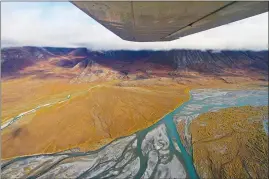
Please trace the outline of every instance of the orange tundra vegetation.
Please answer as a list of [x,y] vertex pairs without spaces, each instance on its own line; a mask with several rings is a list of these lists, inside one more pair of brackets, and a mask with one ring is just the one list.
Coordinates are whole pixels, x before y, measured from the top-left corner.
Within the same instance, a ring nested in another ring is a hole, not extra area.
[[[97,149],[118,137],[129,135],[156,122],[169,112],[189,99],[189,89],[198,88],[257,88],[268,85],[268,81],[264,71],[259,70],[250,70],[250,67],[264,67],[267,62],[257,57],[255,63],[250,58],[246,58],[246,66],[235,58],[231,61],[231,65],[226,65],[226,58],[216,58],[212,61],[204,60],[197,58],[191,59],[184,64],[174,59],[181,59],[185,53],[179,52],[169,57],[163,52],[157,56],[152,51],[149,56],[138,55],[134,61],[133,57],[141,52],[97,52],[89,51],[85,48],[79,49],[74,49],[69,52],[64,52],[60,49],[51,50],[37,47],[19,47],[1,50],[2,64],[1,118],[3,124],[24,112],[40,107],[29,114],[25,115],[8,127],[2,130],[2,158],[6,159],[23,155],[58,152],[73,148],[78,148],[82,151]],[[237,68],[231,68],[233,63],[238,63]],[[174,68],[175,64],[184,68]],[[187,53],[197,53],[191,51]],[[44,104],[52,104],[47,106]]]
[[268,106],[257,107],[247,106],[242,107],[233,107],[225,109],[222,109],[216,112],[209,112],[202,114],[192,121],[190,127],[192,138],[194,164],[197,172],[201,178],[268,178],[268,137],[263,128],[263,120],[268,119]]
[[[34,113],[23,116],[23,120],[19,120],[11,126],[2,131],[2,158],[10,158],[23,155],[28,155],[40,153],[48,153],[57,152],[72,148],[78,148],[82,151],[92,150],[97,149],[116,138],[128,135],[151,125],[156,122],[167,113],[189,99],[189,91],[186,87],[174,84],[173,88],[166,86],[159,86],[121,87],[113,85],[113,83],[101,84],[89,84],[86,89],[83,83],[79,88],[78,83],[75,89],[71,87],[66,89],[73,92],[68,100],[51,106],[47,106],[39,109]],[[66,96],[68,94],[55,87],[55,91],[61,92],[62,96]],[[32,102],[27,103],[27,99],[21,98],[25,101],[24,105],[33,106]],[[77,88],[84,89],[84,92],[74,92]],[[40,89],[43,97],[43,93],[47,93]],[[10,113],[6,112],[6,116]]]
[[38,106],[38,105],[53,102],[59,99],[66,98],[66,96],[72,93],[87,89],[90,86],[87,84],[69,84],[62,80],[51,79],[47,80],[39,80],[28,77],[27,78],[11,79],[13,80],[3,81],[1,85],[2,89],[1,100],[2,100],[1,107],[1,115],[2,123],[21,113]]

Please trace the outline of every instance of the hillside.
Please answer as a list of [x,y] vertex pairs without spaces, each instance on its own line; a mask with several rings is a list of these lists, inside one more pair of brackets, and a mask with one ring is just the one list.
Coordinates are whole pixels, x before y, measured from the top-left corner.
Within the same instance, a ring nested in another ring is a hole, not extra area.
[[2,157],[7,158],[30,154],[58,152],[72,148],[78,148],[82,151],[96,149],[119,137],[128,135],[150,126],[172,110],[189,99],[189,90],[195,88],[236,88],[257,87],[266,85],[268,81],[268,51],[255,52],[251,51],[223,51],[219,52],[190,50],[154,51],[93,51],[83,48],[18,47],[1,49],[2,87],[2,109],[1,113],[2,121],[5,127],[2,133]]
[[[104,78],[109,78],[120,79],[124,77],[127,79],[134,79],[159,77],[186,78],[193,75],[212,76],[223,78],[227,76],[257,77],[257,80],[267,80],[268,68],[268,51],[222,51],[218,52],[214,51],[184,50],[160,51],[91,51],[85,48],[70,49],[56,48],[23,47],[19,48],[10,48],[2,49],[2,77],[7,78],[14,77],[18,78],[23,76],[34,75],[41,76],[50,73],[52,77],[57,77],[58,73],[53,70],[58,68],[62,68],[63,73],[71,74],[75,70],[78,72],[68,77],[70,78],[78,78],[81,80],[92,81]],[[53,72],[56,74],[51,74]]]

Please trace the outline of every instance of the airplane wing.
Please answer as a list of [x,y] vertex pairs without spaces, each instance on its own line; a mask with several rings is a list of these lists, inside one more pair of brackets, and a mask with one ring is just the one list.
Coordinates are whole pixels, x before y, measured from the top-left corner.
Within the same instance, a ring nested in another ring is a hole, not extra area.
[[91,17],[124,40],[144,42],[155,41],[170,41],[175,39],[219,26],[239,20],[269,11],[268,10],[268,2],[262,2],[256,1],[250,2],[246,1],[242,2],[234,1],[189,1],[165,2],[122,1],[115,2],[79,1],[73,1],[72,3]]

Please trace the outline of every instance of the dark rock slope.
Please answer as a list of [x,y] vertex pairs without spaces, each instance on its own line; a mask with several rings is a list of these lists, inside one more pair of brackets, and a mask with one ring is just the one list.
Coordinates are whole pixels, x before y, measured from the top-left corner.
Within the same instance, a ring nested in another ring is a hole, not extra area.
[[16,47],[12,48],[7,48],[1,49],[1,74],[4,75],[12,74],[13,73],[23,69],[23,68],[28,66],[33,65],[38,61],[40,60],[44,60],[50,57],[54,56],[54,54],[50,52],[43,48],[35,47],[25,47],[19,48]]
[[264,75],[268,75],[268,51],[219,51],[219,52],[207,50],[208,51],[192,50],[182,50],[160,51],[149,51],[145,50],[137,51],[128,51],[124,50],[118,51],[92,51],[85,48],[63,48],[43,47],[45,48],[37,47],[20,47],[16,48],[9,48],[1,49],[1,56],[2,76],[4,76],[20,70],[28,66],[33,65],[40,60],[46,60],[51,57],[57,57],[68,56],[74,57],[74,59],[63,59],[54,64],[66,68],[72,68],[78,64],[80,68],[84,68],[88,66],[88,64],[93,62],[108,66],[112,64],[113,60],[121,61],[125,63],[131,64],[140,60],[146,63],[152,63],[171,66],[174,70],[181,71],[187,70],[196,71],[200,73],[217,75],[218,74],[222,74],[228,70],[244,70],[258,72]]

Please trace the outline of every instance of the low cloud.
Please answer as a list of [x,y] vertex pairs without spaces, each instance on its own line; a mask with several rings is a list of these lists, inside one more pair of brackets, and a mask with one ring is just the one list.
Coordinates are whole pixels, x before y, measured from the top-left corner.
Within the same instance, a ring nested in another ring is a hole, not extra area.
[[69,2],[30,2],[26,3],[10,2],[1,2],[1,43],[2,47],[17,46],[33,46],[76,47],[82,46],[97,50],[126,49],[138,50],[141,49],[151,49],[155,50],[164,49],[164,50],[185,48],[192,49],[213,49],[217,50],[226,49],[240,49],[261,50],[268,49],[268,13],[265,13],[226,25],[195,34],[184,37],[180,39],[168,42],[132,42],[124,41],[88,16]]

